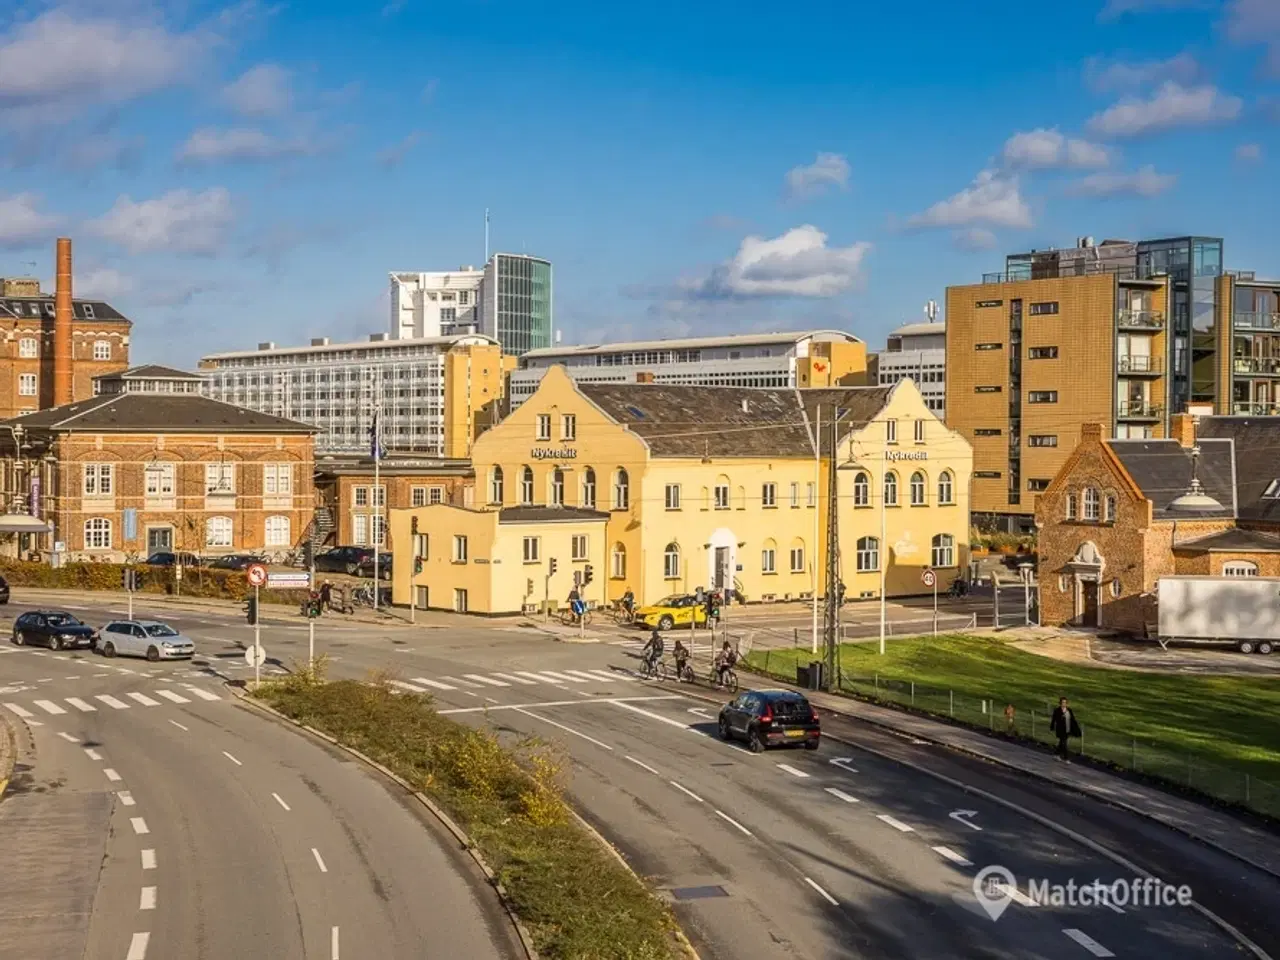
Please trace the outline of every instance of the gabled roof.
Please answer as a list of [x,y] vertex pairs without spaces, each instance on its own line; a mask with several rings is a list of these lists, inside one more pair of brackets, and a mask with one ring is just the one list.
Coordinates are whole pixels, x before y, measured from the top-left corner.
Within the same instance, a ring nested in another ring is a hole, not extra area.
[[1280,537],[1265,533],[1237,528],[1233,528],[1190,540],[1177,542],[1172,546],[1175,551],[1189,551],[1228,552],[1247,551],[1280,552]]
[[[1241,519],[1280,522],[1280,442],[1280,417],[1215,417],[1202,418],[1198,430],[1200,438],[1231,439],[1234,443],[1238,492],[1238,512]],[[1271,497],[1265,496],[1273,483],[1278,485]]]
[[[45,294],[37,296],[19,295],[0,297],[0,317],[26,319],[46,319],[52,321],[54,314],[52,309],[55,299],[52,295]],[[105,302],[99,300],[74,298],[72,306],[72,315],[74,320],[88,322],[98,321],[119,322],[130,322],[122,314]]]
[[832,416],[838,413],[838,440],[842,441],[851,433],[863,429],[875,419],[888,402],[895,385],[885,386],[842,388],[814,388],[795,391],[812,428],[821,431],[821,448],[823,457],[830,454],[830,433],[829,426]]
[[499,523],[508,523],[592,521],[607,521],[610,515],[606,512],[576,507],[546,506],[529,505],[503,508],[499,512]]
[[861,343],[859,338],[845,331],[831,330],[809,330],[807,331],[730,334],[702,337],[559,346],[530,350],[521,356],[534,359],[626,352],[661,350],[712,349],[719,347],[738,347],[756,345],[792,345],[811,338],[823,341]]
[[195,394],[120,393],[100,396],[15,417],[6,423],[32,430],[56,433],[79,432],[236,433],[314,434],[318,429],[310,425],[258,412]]
[[161,379],[195,381],[202,381],[207,378],[199,374],[159,365],[149,364],[132,367],[122,371],[104,376],[111,379]]
[[[1147,499],[1152,501],[1154,520],[1169,520],[1187,517],[1169,509],[1170,503],[1188,491],[1192,476],[1191,451],[1173,439],[1111,439],[1106,442]],[[1235,476],[1233,445],[1230,440],[1200,439],[1201,455],[1198,470],[1198,476],[1206,494],[1222,504],[1223,510],[1199,513],[1195,516],[1218,517],[1234,517],[1236,513]]]

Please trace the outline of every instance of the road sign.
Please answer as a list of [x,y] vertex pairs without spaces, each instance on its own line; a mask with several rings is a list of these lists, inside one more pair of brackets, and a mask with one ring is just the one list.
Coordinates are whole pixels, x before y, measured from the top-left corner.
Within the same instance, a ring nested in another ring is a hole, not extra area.
[[921,581],[925,587],[933,587],[936,582],[936,575],[932,569],[925,568],[921,574]]
[[294,588],[309,588],[311,584],[311,575],[307,572],[290,572],[286,573],[268,573],[265,581],[268,587],[285,589]]
[[265,662],[266,656],[264,648],[257,643],[246,648],[245,655],[245,661],[249,666],[258,667]]
[[263,564],[250,564],[246,569],[246,576],[249,584],[256,587],[261,586],[267,582],[268,574],[266,567]]

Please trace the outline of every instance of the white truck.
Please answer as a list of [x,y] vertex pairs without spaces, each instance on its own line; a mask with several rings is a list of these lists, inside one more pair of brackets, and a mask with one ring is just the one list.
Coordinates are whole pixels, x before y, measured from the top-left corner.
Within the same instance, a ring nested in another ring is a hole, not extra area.
[[1157,588],[1158,638],[1163,648],[1171,641],[1182,640],[1230,642],[1242,653],[1270,654],[1280,643],[1280,578],[1258,577],[1166,576],[1159,579]]

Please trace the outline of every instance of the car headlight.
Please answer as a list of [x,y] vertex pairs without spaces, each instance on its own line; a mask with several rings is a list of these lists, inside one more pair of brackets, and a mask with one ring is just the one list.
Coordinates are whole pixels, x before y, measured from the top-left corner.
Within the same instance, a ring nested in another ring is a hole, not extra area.
[[172,649],[174,646],[174,644],[168,641],[163,641],[161,645],[166,649]]

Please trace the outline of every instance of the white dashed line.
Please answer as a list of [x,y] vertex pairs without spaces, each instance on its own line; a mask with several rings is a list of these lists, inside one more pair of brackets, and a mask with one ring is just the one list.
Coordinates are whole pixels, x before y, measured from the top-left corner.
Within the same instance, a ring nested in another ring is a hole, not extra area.
[[189,698],[184,697],[173,691],[165,689],[156,689],[157,695],[176,703],[186,703],[190,702]]
[[58,736],[68,742],[73,743],[77,743],[81,742],[77,738],[70,734],[59,731]]
[[833,906],[839,906],[838,901],[828,893],[825,890],[809,877],[803,878],[807,884],[818,893]]
[[458,679],[451,676],[444,676],[442,679],[450,682],[459,687],[466,687],[477,688],[483,685],[466,680]]
[[607,750],[612,751],[613,747],[584,733],[576,730],[556,721],[533,713],[517,706],[514,711],[529,717],[551,725],[583,739]]
[[84,752],[90,760],[100,762],[102,759],[101,755],[95,750],[91,748],[85,748]]
[[885,814],[877,815],[877,819],[885,823],[902,832],[914,832],[913,828],[889,815]]
[[54,702],[47,700],[37,700],[33,703],[51,715],[61,715],[66,713],[66,710]]
[[141,887],[139,910],[154,910],[156,906],[157,894],[157,888],[154,886]]
[[71,698],[66,698],[66,702],[82,712],[96,712],[97,708],[80,698],[73,697]]
[[1002,883],[998,883],[993,885],[995,889],[1006,894],[1015,902],[1026,907],[1038,907],[1039,903],[1035,900],[1020,891],[1016,886]]
[[674,727],[680,728],[703,736],[707,735],[687,724],[635,706],[619,700],[604,701],[626,710],[642,715]]
[[626,756],[626,760],[657,776],[662,776],[657,770],[643,762],[631,756]]
[[453,690],[457,688],[449,684],[440,682],[422,677],[413,677],[412,680],[416,683],[424,684],[427,686],[442,690]]
[[174,720],[170,719],[169,722],[173,725],[184,731],[188,731],[189,733],[189,728],[178,722]]
[[130,822],[136,835],[145,835],[150,833],[149,829],[144,819],[140,817],[130,819]]
[[854,797],[843,791],[837,788],[829,787],[824,790],[839,799],[847,803],[855,803],[859,802],[858,798]]
[[207,701],[219,701],[222,697],[189,684],[183,684],[184,688],[196,696]]
[[563,687],[563,682],[549,677],[543,676],[537,673],[525,671],[514,671],[519,675],[530,679],[534,683],[545,683]]
[[159,705],[159,701],[138,692],[130,692],[125,695],[144,706],[155,706]]
[[687,795],[697,802],[701,803],[705,802],[700,796],[673,780],[668,782],[674,787]]
[[128,705],[111,695],[96,695],[95,699],[115,709],[119,710],[128,709]]
[[109,781],[113,782],[117,782],[122,779],[118,772],[112,768],[104,768],[103,772]]
[[154,849],[143,849],[141,852],[141,868],[144,870],[152,870],[156,869],[156,853]]
[[1116,955],[1092,938],[1078,929],[1064,929],[1063,933],[1068,937],[1091,953],[1095,958],[1110,958]]
[[493,675],[516,684],[523,685],[536,685],[535,681],[519,677],[505,673],[496,673]]
[[780,764],[776,764],[777,768],[798,778],[807,778],[810,776],[808,773],[787,764],[778,763]]
[[959,866],[965,867],[972,866],[972,862],[962,856],[958,853],[945,846],[933,846],[931,849],[947,860]]
[[484,699],[487,703],[493,704],[497,704],[501,702],[491,697],[486,696]]
[[544,670],[539,672],[544,676],[552,678],[561,682],[570,682],[579,684],[589,682],[579,677],[573,676],[567,673],[547,670]]
[[150,934],[146,932],[133,933],[126,960],[145,960],[147,948]]
[[339,951],[339,926],[333,926],[331,932],[331,960],[340,960]]
[[235,756],[226,751],[222,751],[223,755],[225,756],[234,763],[238,766],[243,765]]
[[290,811],[291,809],[287,803],[280,797],[278,793],[273,792],[272,796],[282,808],[286,811]]
[[577,676],[589,681],[610,683],[617,682],[617,679],[612,677],[604,677],[584,671],[578,670],[565,670],[564,673],[570,676]]
[[751,831],[738,822],[721,811],[716,808],[715,813],[742,833],[749,837],[753,835]]
[[5,703],[4,706],[17,716],[24,719],[30,718],[34,716],[33,714],[17,704],[11,703]]
[[327,867],[317,848],[312,848],[311,852],[312,852],[315,860],[321,872],[326,873],[328,872]]
[[130,791],[118,791],[117,795],[122,805],[129,807],[133,807],[136,803]]
[[486,684],[498,687],[510,687],[509,683],[480,675],[470,674],[464,674],[463,677],[477,682],[482,684]]

